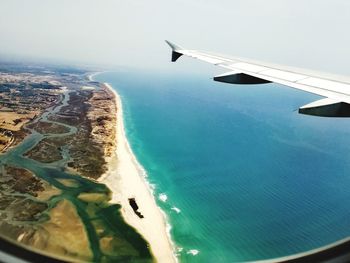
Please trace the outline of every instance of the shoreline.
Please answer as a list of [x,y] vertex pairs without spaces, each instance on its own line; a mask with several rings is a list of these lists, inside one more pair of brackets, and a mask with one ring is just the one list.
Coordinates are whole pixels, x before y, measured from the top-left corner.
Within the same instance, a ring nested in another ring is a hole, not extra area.
[[[315,262],[325,258],[330,261],[339,258],[344,259],[342,258],[350,259],[349,246],[350,248],[350,238],[345,238],[330,244],[307,251],[293,254],[276,258],[264,259],[253,261],[246,261],[249,262],[269,263],[278,262]],[[125,144],[133,164],[138,171],[139,175],[143,182],[144,186],[151,195],[154,203],[163,217],[163,224],[164,228],[170,227],[166,222],[166,214],[155,202],[155,197],[153,194],[152,185],[149,184],[145,170],[143,168],[138,162],[130,147],[125,134],[123,123],[121,123],[124,140],[123,144]],[[150,244],[152,252],[157,262],[177,262],[176,253],[176,246],[172,241],[168,232],[167,242],[170,243],[172,254],[172,259],[168,259],[160,258],[154,253],[154,249],[161,249],[163,248],[153,244],[151,240],[139,230],[140,228],[132,223],[130,223],[124,215],[127,212],[123,211],[123,216],[125,221],[135,228],[146,240]],[[118,115],[117,122],[123,122],[121,99],[118,94],[111,86],[106,83],[102,83],[105,85],[116,95],[117,113]],[[113,199],[119,197],[114,197],[114,195],[118,196],[119,192],[115,193],[114,189],[118,189],[117,187],[113,187],[104,181],[108,179],[109,175],[105,176],[107,174],[100,178],[104,178],[100,181],[104,183],[113,191]],[[130,216],[137,217],[127,201],[123,204],[119,202],[122,206],[121,210],[127,207],[131,212]],[[129,197],[134,198],[136,197],[136,200],[139,205],[141,213],[143,213],[143,204],[138,202],[138,196],[134,195]],[[119,134],[117,134],[118,138],[118,143],[120,143],[119,138]],[[118,177],[113,179],[118,182]],[[128,201],[128,195],[124,197]],[[157,232],[152,232],[156,235]],[[165,232],[170,231],[166,229]]]
[[94,81],[93,78],[95,76],[101,73],[103,73],[103,71],[99,71],[101,72],[96,72],[88,74],[86,77],[87,77],[88,81]]
[[[111,202],[120,204],[122,216],[126,222],[137,230],[145,239],[149,243],[151,252],[157,262],[178,262],[175,253],[175,246],[170,236],[170,226],[166,220],[166,215],[157,204],[150,185],[146,179],[146,172],[137,160],[131,149],[125,133],[123,118],[122,103],[119,94],[107,83],[101,83],[114,93],[117,109],[117,120],[116,127],[117,147],[113,156],[107,160],[109,169],[98,181],[107,185],[112,192],[112,197]],[[134,198],[139,206],[139,210],[145,217],[140,219],[135,213],[129,202],[129,198]]]

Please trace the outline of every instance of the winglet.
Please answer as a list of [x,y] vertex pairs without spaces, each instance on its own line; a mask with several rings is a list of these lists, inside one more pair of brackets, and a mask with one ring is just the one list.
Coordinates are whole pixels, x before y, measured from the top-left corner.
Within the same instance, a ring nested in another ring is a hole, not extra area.
[[183,50],[183,48],[167,40],[164,41],[171,47],[173,51],[182,50]]
[[172,51],[172,56],[171,61],[174,62],[180,57],[184,54],[181,53],[181,50],[183,50],[183,48],[174,44],[169,41],[165,40],[166,43],[171,47]]

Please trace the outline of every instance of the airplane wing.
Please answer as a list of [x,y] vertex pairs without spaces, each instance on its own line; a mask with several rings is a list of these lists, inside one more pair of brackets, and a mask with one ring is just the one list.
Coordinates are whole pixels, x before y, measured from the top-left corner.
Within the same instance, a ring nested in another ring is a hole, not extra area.
[[214,77],[214,81],[236,84],[263,84],[273,82],[322,96],[326,98],[310,103],[299,108],[299,113],[318,116],[329,117],[350,117],[350,79],[337,76],[331,76],[324,74],[311,73],[310,71],[301,69],[293,69],[262,62],[258,62],[246,59],[225,56],[212,53],[195,50],[189,50],[176,45],[168,41],[165,42],[172,48],[172,56],[171,61],[174,62],[183,55],[201,60],[224,68],[229,70],[228,72]]

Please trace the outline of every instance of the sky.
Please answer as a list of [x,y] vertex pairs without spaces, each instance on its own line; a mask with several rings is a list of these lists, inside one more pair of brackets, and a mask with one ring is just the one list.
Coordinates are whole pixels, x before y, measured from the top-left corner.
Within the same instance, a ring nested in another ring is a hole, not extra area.
[[[348,29],[350,22],[350,0],[237,0],[82,0],[0,0],[0,57],[25,57],[35,59],[46,59],[78,63],[86,65],[122,66],[155,70],[168,70],[175,67],[169,61],[171,52],[163,40],[167,39],[190,49],[204,50],[287,65],[307,68],[334,73],[350,75],[350,40]],[[193,71],[193,65],[200,65],[192,62],[180,68]],[[199,66],[198,71],[204,67]]]

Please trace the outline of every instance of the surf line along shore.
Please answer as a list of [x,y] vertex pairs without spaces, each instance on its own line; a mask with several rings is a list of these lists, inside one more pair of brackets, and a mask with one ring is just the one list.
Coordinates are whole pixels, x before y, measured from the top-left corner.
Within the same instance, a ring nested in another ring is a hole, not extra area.
[[[144,171],[132,152],[126,137],[123,121],[122,104],[119,94],[107,83],[103,83],[103,85],[112,91],[115,97],[117,108],[116,138],[117,142],[116,152],[108,161],[108,171],[98,180],[102,183],[106,184],[112,192],[112,198],[111,202],[120,204],[122,216],[126,222],[137,230],[146,240],[150,245],[151,251],[157,262],[177,262],[174,246],[167,229],[167,225],[165,216],[161,210],[157,205],[150,188],[144,176]],[[138,211],[143,217],[138,216],[131,205],[130,200],[137,202]]]

